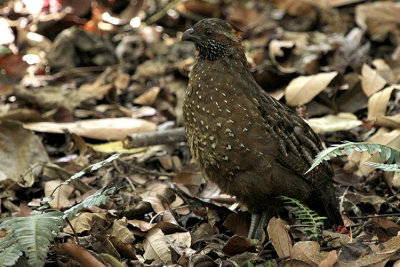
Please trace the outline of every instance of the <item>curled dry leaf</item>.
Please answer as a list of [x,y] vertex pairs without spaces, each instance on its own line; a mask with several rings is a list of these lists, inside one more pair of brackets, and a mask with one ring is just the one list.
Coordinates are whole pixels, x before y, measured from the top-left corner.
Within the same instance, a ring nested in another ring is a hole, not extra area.
[[309,102],[317,95],[327,87],[332,80],[339,74],[335,71],[335,72],[324,73],[320,73],[315,75],[305,76],[301,76],[294,79],[290,82],[286,89],[286,96],[285,94],[286,101],[289,106],[296,106],[305,104]]
[[279,257],[284,258],[282,257],[287,257],[291,256],[292,247],[291,242],[291,240],[287,230],[282,220],[274,217],[270,219],[270,220],[267,227],[267,231],[268,233],[269,239],[272,243],[273,246]]
[[371,120],[375,118],[377,118],[385,116],[388,102],[389,102],[391,95],[394,89],[400,89],[400,85],[394,85],[374,94],[369,98],[368,103],[368,119]]
[[161,263],[166,264],[172,264],[171,252],[168,245],[166,238],[164,234],[161,230],[157,228],[153,228],[147,233],[146,238],[143,245],[145,252],[143,256],[147,260],[154,260],[152,264],[157,264]]
[[361,73],[362,74],[361,79],[362,88],[367,97],[369,97],[383,88],[386,83],[386,80],[378,74],[378,72],[370,67],[366,64],[363,64],[363,65]]
[[87,120],[83,120],[72,123],[58,123],[46,122],[30,123],[24,124],[25,128],[39,132],[58,133],[62,133],[66,129],[70,132],[85,137],[102,140],[118,140],[122,139],[129,134],[141,132],[150,132],[156,130],[156,125],[145,120],[129,118],[108,118],[110,119]]

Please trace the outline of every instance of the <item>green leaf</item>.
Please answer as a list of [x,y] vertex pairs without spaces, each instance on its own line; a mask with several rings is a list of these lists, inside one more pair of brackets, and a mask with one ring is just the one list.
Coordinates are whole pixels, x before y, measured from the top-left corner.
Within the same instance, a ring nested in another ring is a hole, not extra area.
[[8,48],[2,45],[0,45],[0,53],[3,54],[8,54],[13,52]]
[[[0,248],[3,254],[8,249],[7,244],[13,240],[17,248],[21,253],[24,252],[28,259],[29,266],[43,266],[45,261],[50,244],[54,237],[61,229],[63,225],[62,212],[56,212],[42,213],[35,213],[30,217],[26,217],[8,218],[4,219],[0,225],[0,229],[10,229],[6,236],[7,240],[4,242],[0,242]],[[13,250],[13,254],[20,254]]]
[[368,166],[374,167],[374,168],[383,170],[384,171],[394,171],[399,172],[400,170],[400,165],[396,164],[388,164],[372,162],[365,162],[364,164]]
[[14,243],[6,248],[1,252],[0,253],[0,267],[7,266],[11,266],[15,265],[15,264],[22,255],[23,254],[20,246],[16,243]]
[[340,156],[344,154],[349,155],[355,151],[360,152],[368,152],[371,156],[378,152],[380,156],[382,161],[387,161],[390,163],[394,162],[395,163],[400,164],[400,151],[397,150],[389,146],[384,145],[380,144],[368,143],[362,142],[364,143],[350,142],[345,142],[342,144],[337,144],[325,149],[318,154],[314,160],[313,164],[305,174],[309,173],[311,171],[325,160],[329,160],[331,156],[332,157]]

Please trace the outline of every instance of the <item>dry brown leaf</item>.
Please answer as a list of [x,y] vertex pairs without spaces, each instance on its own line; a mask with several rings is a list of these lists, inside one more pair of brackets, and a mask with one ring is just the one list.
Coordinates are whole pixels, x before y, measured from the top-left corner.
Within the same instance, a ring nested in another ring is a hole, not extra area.
[[[54,194],[54,199],[49,203],[51,207],[58,209],[61,209],[69,206],[69,197],[73,191],[74,187],[68,184],[69,185],[63,185],[56,190]],[[60,180],[53,180],[45,183],[45,195],[46,197],[50,195],[56,187],[60,185],[62,181]]]
[[190,248],[191,244],[191,236],[190,232],[179,232],[174,234],[166,235],[169,241],[173,241],[173,243],[177,244],[183,247]]
[[5,181],[14,183],[17,182],[19,186],[25,187],[29,187],[33,185],[36,176],[42,171],[42,166],[38,163],[49,162],[50,160],[39,138],[32,132],[22,127],[21,124],[13,121],[1,120],[0,125],[0,180],[3,184]]
[[152,87],[144,93],[135,99],[134,102],[136,104],[147,106],[148,106],[152,105],[155,101],[160,91],[160,87]]
[[333,79],[337,76],[337,72],[331,72],[327,73],[320,73],[315,75],[305,76],[301,76],[294,79],[290,82],[286,89],[286,96],[285,94],[286,101],[289,106],[296,106],[305,104],[312,100],[313,98],[326,88]]
[[[91,229],[92,228],[93,220],[101,220],[105,221],[107,216],[106,213],[98,213],[82,212],[76,217],[75,217],[71,220],[71,224],[77,234],[78,234]],[[74,234],[74,232],[71,228],[69,224],[68,226],[64,228],[63,232],[70,234]]]
[[119,238],[122,242],[127,243],[134,243],[132,242],[136,239],[135,238],[132,232],[128,229],[127,225],[128,223],[125,217],[124,219],[114,220],[112,228],[111,236],[114,236]]
[[[316,266],[323,258],[320,254],[320,247],[318,243],[319,242],[311,241],[302,241],[295,243],[292,249],[291,259],[294,260],[307,264],[310,266]],[[297,264],[294,266],[305,266],[303,265]]]
[[337,257],[337,253],[334,249],[326,254],[326,258],[319,263],[318,266],[319,267],[330,267],[334,266],[334,265],[337,261],[338,255]]
[[373,69],[366,64],[363,64],[362,70],[361,73],[362,74],[361,79],[362,88],[367,97],[369,97],[383,88],[386,83],[387,83],[385,79],[380,76],[377,71]]
[[102,140],[120,140],[132,133],[147,132],[151,132],[156,130],[156,125],[145,120],[129,118],[108,118],[110,119],[87,120],[83,120],[72,123],[58,123],[46,122],[30,123],[24,124],[24,127],[31,130],[39,132],[58,133],[62,133],[66,129],[70,132],[85,137]]
[[383,41],[387,37],[388,33],[391,33],[400,36],[400,22],[399,18],[400,10],[400,3],[389,1],[378,1],[378,2],[362,4],[357,6],[355,10],[355,19],[357,23],[362,29],[367,30],[371,36],[372,40],[379,41]]
[[128,220],[128,223],[135,227],[139,228],[141,231],[146,232],[153,228],[156,224],[141,220]]
[[161,230],[157,228],[153,228],[147,233],[146,238],[143,244],[145,252],[143,256],[146,260],[154,260],[152,264],[157,264],[161,263],[166,264],[172,264],[171,252],[168,245],[166,238],[164,234]]
[[270,220],[267,227],[268,237],[269,235],[269,240],[271,241],[274,248],[278,255],[278,256],[282,258],[291,256],[292,247],[291,242],[291,240],[287,230],[282,220],[274,217],[270,219]]
[[313,129],[316,133],[328,132],[332,132],[348,130],[360,126],[362,123],[362,121],[358,120],[354,114],[350,113],[339,113],[336,115],[327,115],[323,117],[319,118],[314,118],[307,120],[308,123]]

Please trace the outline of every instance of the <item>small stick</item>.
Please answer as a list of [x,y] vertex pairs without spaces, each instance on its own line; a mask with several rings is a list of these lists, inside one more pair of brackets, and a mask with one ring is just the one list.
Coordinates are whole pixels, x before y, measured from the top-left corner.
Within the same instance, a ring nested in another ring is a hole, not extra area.
[[128,149],[147,146],[151,146],[163,144],[171,144],[179,142],[183,142],[187,140],[186,139],[184,128],[180,127],[181,128],[172,129],[163,131],[155,132],[138,133],[129,135],[123,139],[122,143],[124,148]]

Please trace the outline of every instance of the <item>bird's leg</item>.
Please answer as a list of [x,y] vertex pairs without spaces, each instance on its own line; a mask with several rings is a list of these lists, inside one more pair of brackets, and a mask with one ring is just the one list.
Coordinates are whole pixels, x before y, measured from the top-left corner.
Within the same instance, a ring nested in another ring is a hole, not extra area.
[[267,224],[269,219],[270,219],[271,215],[271,210],[267,209],[269,210],[264,210],[263,213],[262,213],[257,226],[254,234],[254,238],[259,240],[262,241],[262,233],[264,228]]
[[249,238],[253,239],[255,235],[256,229],[259,223],[260,219],[260,214],[258,213],[251,213],[251,222],[248,234],[248,238]]

